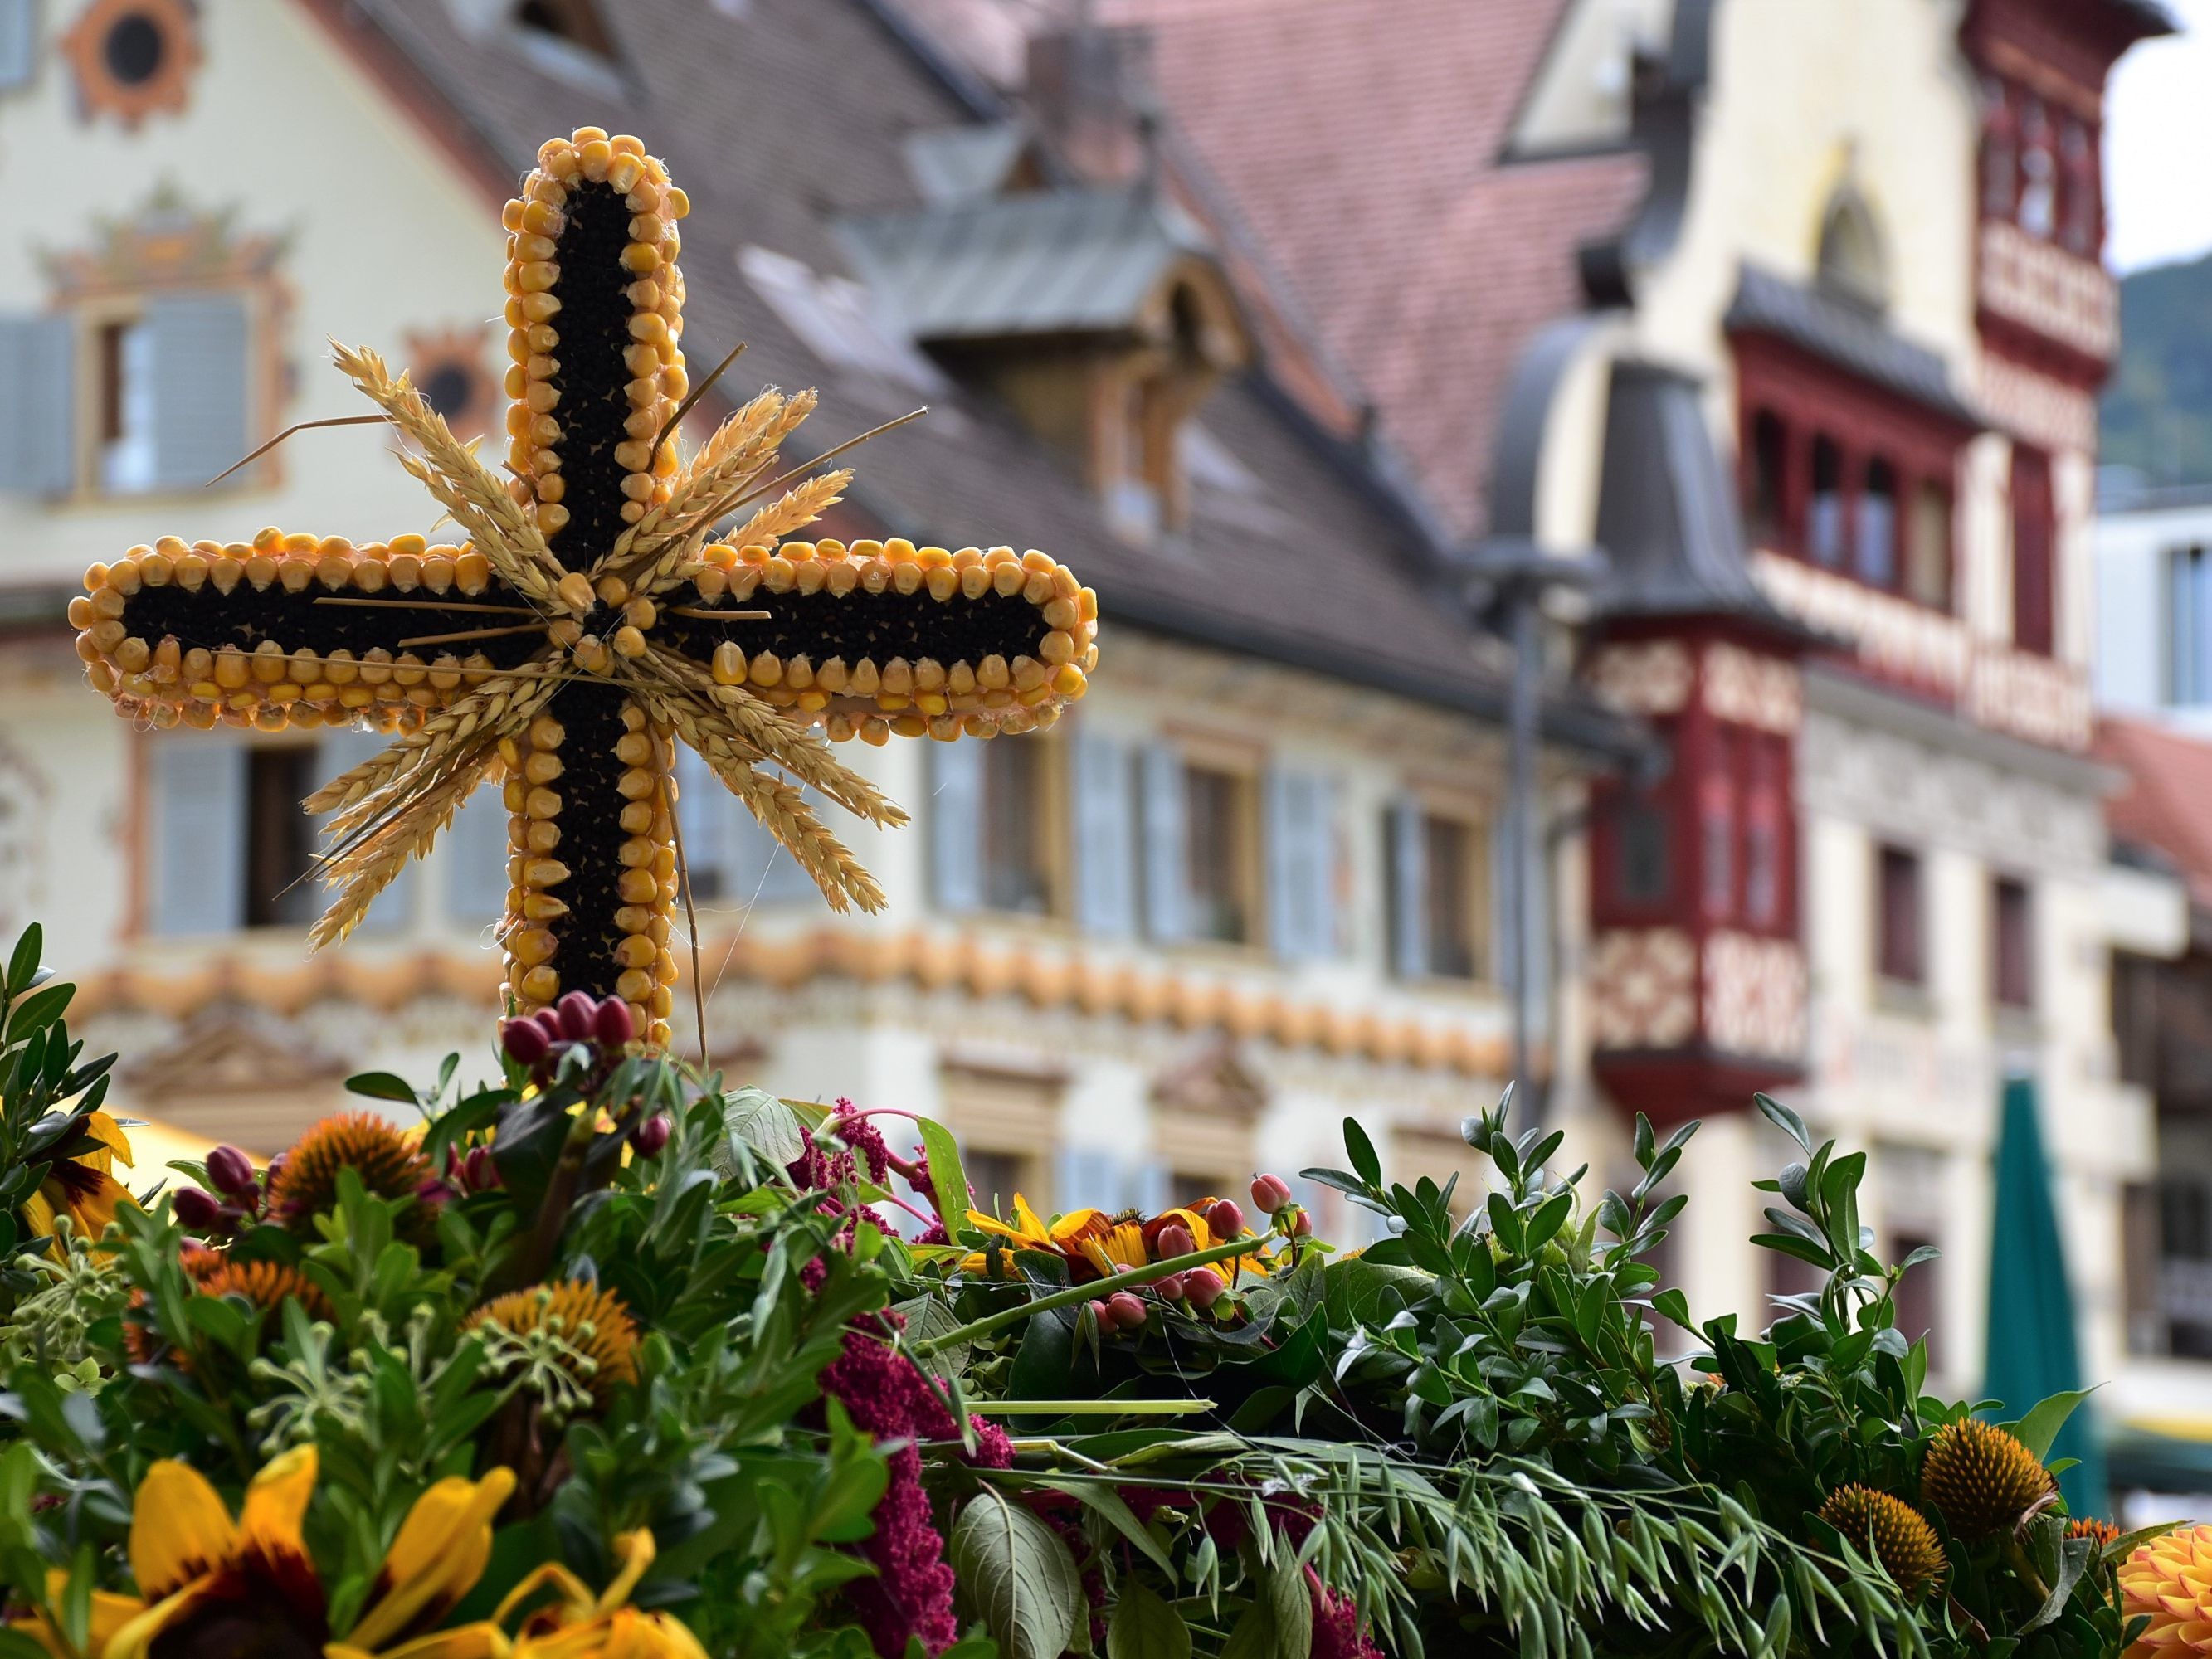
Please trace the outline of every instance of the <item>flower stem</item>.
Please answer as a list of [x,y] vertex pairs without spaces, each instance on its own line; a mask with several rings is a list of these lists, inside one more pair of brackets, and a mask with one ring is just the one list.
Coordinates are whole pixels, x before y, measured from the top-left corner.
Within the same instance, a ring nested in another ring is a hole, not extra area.
[[971,1341],[1048,1311],[1100,1297],[1121,1290],[1143,1286],[1174,1273],[1260,1252],[1273,1242],[1267,1237],[1236,1240],[1091,1282],[1068,1286],[1030,1301],[989,1315],[915,1345],[914,1352],[925,1357],[958,1344]]

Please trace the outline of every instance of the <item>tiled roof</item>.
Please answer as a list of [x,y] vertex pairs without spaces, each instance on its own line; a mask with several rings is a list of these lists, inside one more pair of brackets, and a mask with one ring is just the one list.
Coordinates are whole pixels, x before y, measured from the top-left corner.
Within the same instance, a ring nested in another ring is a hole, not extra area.
[[2160,852],[2178,867],[2197,906],[2212,908],[2212,815],[2205,808],[2212,799],[2212,742],[2142,720],[2109,717],[2100,721],[2095,744],[2095,757],[2126,774],[2127,786],[2107,803],[2107,823],[2113,840]]
[[929,342],[1128,329],[1170,267],[1206,244],[1201,232],[1182,212],[1142,186],[1030,191],[878,214],[846,221],[842,227],[860,277],[893,302],[916,339]]
[[[896,414],[881,381],[843,372],[808,349],[740,273],[740,250],[757,244],[824,271],[851,274],[838,222],[916,208],[923,198],[908,161],[908,139],[975,116],[863,0],[755,0],[736,15],[688,0],[631,0],[601,9],[619,51],[622,94],[558,74],[541,53],[520,52],[509,28],[463,33],[452,8],[393,0],[309,0],[334,34],[355,38],[365,63],[395,56],[459,124],[519,177],[544,136],[586,124],[635,132],[666,160],[694,204],[686,225],[687,343],[695,362],[709,362],[744,338],[743,385],[819,386],[823,402],[806,432],[825,447]],[[1264,384],[1249,375],[1227,380],[1198,418],[1264,487],[1273,514],[1223,513],[1195,500],[1188,533],[1153,548],[1119,539],[1071,466],[987,398],[963,394],[860,453],[854,504],[901,533],[956,546],[1013,539],[1052,550],[1097,588],[1109,635],[1115,617],[1495,717],[1503,707],[1499,672],[1479,659],[1475,636],[1422,576],[1425,552],[1370,483],[1311,435]],[[1552,718],[1559,734],[1607,748],[1624,743],[1626,731],[1586,704],[1566,703]],[[495,296],[496,272],[486,271],[475,280]]]
[[1855,304],[1750,264],[1742,266],[1737,292],[1723,320],[1729,331],[1767,333],[1786,340],[1866,380],[1880,385],[1966,425],[1979,427],[1984,421],[1954,391],[1942,354],[1897,334],[1878,315]]
[[1480,532],[1496,424],[1511,370],[1530,335],[1547,320],[1581,307],[1577,250],[1621,226],[1642,194],[1646,163],[1629,151],[1505,161],[1510,130],[1566,3],[1538,0],[1106,0],[1101,18],[1150,27],[1153,76],[1170,118],[1286,278],[1337,360],[1351,366],[1455,536]]

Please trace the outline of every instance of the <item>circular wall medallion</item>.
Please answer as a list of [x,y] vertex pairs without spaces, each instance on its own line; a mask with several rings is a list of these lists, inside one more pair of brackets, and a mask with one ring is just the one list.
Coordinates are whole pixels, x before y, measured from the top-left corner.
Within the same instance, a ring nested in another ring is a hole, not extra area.
[[487,331],[481,324],[410,332],[406,337],[409,377],[432,408],[457,435],[465,439],[489,430],[499,417],[497,386],[486,367]]
[[61,55],[74,71],[82,112],[88,119],[109,114],[131,128],[150,113],[181,112],[185,106],[189,84],[202,59],[195,10],[188,0],[94,0],[59,42]]

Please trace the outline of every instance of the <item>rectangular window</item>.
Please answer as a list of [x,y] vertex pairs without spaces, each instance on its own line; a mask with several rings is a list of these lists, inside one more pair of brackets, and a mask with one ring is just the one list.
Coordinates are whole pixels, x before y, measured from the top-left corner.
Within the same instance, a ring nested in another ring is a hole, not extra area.
[[1788,430],[1781,416],[1772,410],[1761,409],[1753,417],[1749,450],[1750,466],[1746,505],[1746,528],[1753,548],[1779,548],[1786,544],[1786,476]]
[[2031,890],[2022,881],[2002,877],[1992,884],[1991,978],[1994,1000],[2002,1006],[2020,1010],[2034,1006],[2033,919]]
[[1877,457],[1868,465],[1856,514],[1856,563],[1858,578],[1871,586],[1887,589],[1895,585],[1897,568],[1898,489],[1895,471],[1887,460]]
[[1049,757],[1043,744],[1015,739],[981,744],[981,849],[985,902],[993,909],[1034,915],[1049,914],[1054,907],[1046,781]]
[[2166,584],[2167,647],[2166,666],[2166,702],[2172,706],[2192,706],[2212,702],[2212,562],[2201,544],[2172,549],[2167,556]]
[[1917,854],[1896,847],[1883,846],[1877,854],[1876,968],[1882,978],[1902,983],[1920,985],[1924,976],[1923,869]]
[[246,856],[243,924],[247,927],[299,926],[313,919],[319,908],[319,888],[305,879],[311,868],[313,824],[300,804],[315,787],[315,751],[312,746],[268,746],[250,748],[246,755],[245,818]]
[[961,1165],[979,1206],[996,1216],[1007,1217],[1012,1215],[1013,1197],[1018,1193],[1035,1206],[1044,1201],[1033,1177],[1033,1161],[1020,1152],[965,1146],[961,1152]]
[[1482,906],[1477,830],[1466,821],[1428,812],[1423,818],[1427,973],[1436,976],[1471,979],[1480,973],[1479,924]]
[[1843,565],[1845,544],[1845,501],[1842,452],[1834,440],[1823,433],[1815,438],[1812,459],[1812,495],[1807,529],[1808,551],[1814,563],[1833,568]]
[[1252,779],[1206,765],[1185,766],[1182,777],[1188,933],[1193,938],[1241,944],[1252,939],[1256,879]]
[[1618,855],[1615,879],[1618,894],[1622,902],[1635,904],[1664,903],[1670,893],[1670,841],[1667,815],[1656,802],[1633,799],[1625,805],[1619,817]]
[[2050,459],[2044,452],[2016,445],[2013,452],[2011,479],[2014,559],[2013,641],[2021,650],[2049,654],[2055,647],[2055,587],[2056,522]]
[[1950,491],[1940,483],[1923,481],[1913,489],[1905,539],[1905,592],[1911,599],[1946,614],[1951,610],[1951,543],[1953,509]]
[[94,337],[97,401],[94,411],[100,489],[108,494],[137,493],[152,488],[155,482],[155,398],[152,331],[143,319],[133,318],[105,322],[98,326]]

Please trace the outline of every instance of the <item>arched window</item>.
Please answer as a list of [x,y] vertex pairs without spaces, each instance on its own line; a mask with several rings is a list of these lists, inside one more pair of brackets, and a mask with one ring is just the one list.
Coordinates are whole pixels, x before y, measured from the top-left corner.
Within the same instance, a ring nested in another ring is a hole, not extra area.
[[1832,295],[1877,311],[1886,307],[1889,295],[1887,258],[1883,237],[1869,204],[1855,185],[1846,180],[1832,195],[1823,214],[1817,258],[1818,285]]
[[1825,433],[1814,439],[1812,457],[1812,494],[1807,526],[1807,551],[1814,563],[1831,568],[1839,567],[1844,562],[1845,526],[1843,455],[1837,441]]
[[1887,459],[1877,456],[1869,464],[1856,510],[1855,531],[1855,563],[1859,578],[1869,585],[1887,589],[1894,585],[1897,569],[1898,487],[1895,470]]

